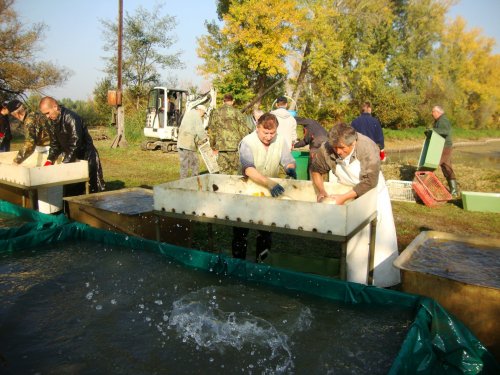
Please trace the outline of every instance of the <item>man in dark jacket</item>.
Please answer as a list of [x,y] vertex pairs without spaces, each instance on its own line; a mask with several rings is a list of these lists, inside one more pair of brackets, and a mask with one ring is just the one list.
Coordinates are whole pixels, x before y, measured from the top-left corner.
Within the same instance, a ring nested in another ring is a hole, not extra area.
[[[452,167],[451,158],[453,142],[452,141],[452,129],[451,124],[446,116],[442,107],[438,106],[434,106],[431,113],[435,121],[432,129],[445,138],[444,146],[439,164],[443,174],[449,184],[450,192],[453,197],[457,197],[458,195],[457,183],[454,171]],[[425,132],[427,136],[430,130]]]
[[372,109],[371,103],[367,101],[363,103],[361,110],[361,115],[352,121],[351,125],[357,132],[362,134],[368,137],[374,141],[379,147],[380,151],[380,159],[385,162],[384,137],[383,132],[379,120],[371,115]]
[[7,108],[7,102],[3,102],[1,108],[0,113],[1,111],[0,120],[0,152],[6,152],[10,151],[10,143],[12,138],[10,126],[9,117],[8,116],[9,112]]
[[328,134],[326,130],[322,127],[320,123],[312,119],[296,117],[297,125],[303,125],[304,129],[304,138],[295,143],[293,147],[296,148],[300,148],[309,145],[309,155],[308,166],[309,176],[311,176],[311,167],[313,160],[322,144],[324,142],[328,140]]
[[93,141],[81,117],[72,111],[64,107],[59,105],[55,99],[51,97],[45,97],[41,99],[39,106],[40,110],[49,120],[49,125],[50,147],[48,159],[45,165],[52,165],[62,153],[63,155],[63,163],[70,163],[80,160],[84,160],[88,161],[89,171],[89,178],[90,192],[99,192],[104,190],[105,186],[102,169],[98,153],[93,143]]

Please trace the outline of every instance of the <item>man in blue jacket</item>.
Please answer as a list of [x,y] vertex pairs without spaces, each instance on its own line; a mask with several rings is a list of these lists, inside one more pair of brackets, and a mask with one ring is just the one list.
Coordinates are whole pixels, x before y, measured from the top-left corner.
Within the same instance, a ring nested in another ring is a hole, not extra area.
[[351,125],[357,132],[362,134],[368,137],[374,141],[379,147],[380,151],[380,158],[383,162],[386,159],[384,147],[384,137],[381,126],[379,120],[371,115],[372,109],[371,103],[369,101],[365,101],[361,108],[361,115],[352,121]]

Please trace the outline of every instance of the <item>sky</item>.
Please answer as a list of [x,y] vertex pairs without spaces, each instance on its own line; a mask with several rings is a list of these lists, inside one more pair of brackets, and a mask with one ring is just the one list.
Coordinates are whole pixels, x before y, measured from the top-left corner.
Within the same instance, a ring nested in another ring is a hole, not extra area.
[[[46,89],[44,93],[57,99],[68,98],[75,100],[85,100],[90,98],[96,85],[105,75],[102,71],[105,65],[103,58],[107,54],[103,49],[103,31],[100,20],[116,21],[118,14],[119,0],[16,0],[14,7],[22,24],[44,23],[47,27],[37,56],[44,61],[49,61],[59,66],[69,69],[72,73],[68,81],[61,87]],[[159,3],[165,4],[163,8],[164,13],[176,17],[177,25],[173,32],[178,42],[171,47],[173,52],[182,51],[181,57],[186,69],[161,72],[164,81],[169,76],[176,76],[180,85],[183,89],[189,84],[197,85],[200,89],[206,90],[208,84],[197,72],[196,67],[203,62],[196,56],[197,38],[206,34],[205,21],[216,20],[216,0],[171,0],[167,1],[149,0],[123,0],[124,16],[127,12],[132,15],[139,6],[149,10]],[[500,10],[500,0],[461,0],[458,4],[452,7],[449,13],[450,19],[460,15],[466,20],[468,29],[481,28],[484,35],[495,39],[497,43],[493,53],[500,53],[500,27],[498,21]]]

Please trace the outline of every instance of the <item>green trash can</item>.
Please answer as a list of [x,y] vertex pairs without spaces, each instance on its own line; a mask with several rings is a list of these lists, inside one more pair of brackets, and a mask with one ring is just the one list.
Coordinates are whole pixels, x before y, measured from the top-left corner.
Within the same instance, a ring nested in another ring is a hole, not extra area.
[[297,178],[299,180],[309,180],[308,164],[309,156],[309,151],[300,151],[294,150],[296,151],[292,151],[292,155],[294,158],[296,162],[296,166]]

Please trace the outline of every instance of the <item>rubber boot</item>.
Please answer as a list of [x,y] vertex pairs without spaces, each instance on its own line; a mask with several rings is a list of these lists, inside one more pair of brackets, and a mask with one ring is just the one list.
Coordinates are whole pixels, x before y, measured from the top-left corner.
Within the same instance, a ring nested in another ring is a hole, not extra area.
[[448,179],[449,189],[450,187],[450,192],[453,198],[459,197],[458,196],[457,181],[453,179],[449,180]]
[[248,231],[244,228],[233,227],[232,251],[233,258],[243,259],[247,258],[246,257],[247,249],[247,237]]
[[257,263],[261,263],[268,255],[271,248],[272,241],[271,237],[271,233],[259,233],[259,234],[256,239],[256,261]]

